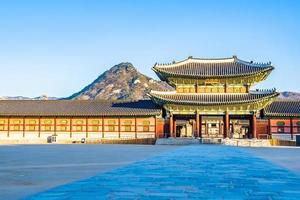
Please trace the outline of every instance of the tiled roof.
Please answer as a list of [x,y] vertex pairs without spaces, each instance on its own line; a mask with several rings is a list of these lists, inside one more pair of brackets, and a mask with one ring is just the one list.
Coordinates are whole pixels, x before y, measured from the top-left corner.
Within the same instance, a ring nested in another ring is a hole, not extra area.
[[154,103],[150,100],[144,100],[128,102],[111,102],[95,100],[0,100],[0,116],[143,116],[158,115],[161,113],[161,109]]
[[300,117],[300,101],[284,100],[279,100],[273,102],[263,110],[266,116],[296,116]]
[[185,104],[200,105],[215,105],[230,104],[247,103],[256,102],[265,98],[271,98],[275,97],[279,95],[280,94],[272,90],[270,91],[263,92],[243,93],[219,93],[221,94],[213,93],[197,93],[191,94],[171,92],[165,92],[151,91],[150,96],[155,100],[161,101],[165,103]]
[[272,71],[274,68],[269,61],[269,63],[258,63],[248,62],[238,59],[235,55],[231,58],[217,59],[202,59],[189,57],[189,58],[183,61],[175,63],[165,64],[155,64],[153,70],[157,73],[160,78],[164,80],[168,76],[192,77],[199,78],[213,78],[232,77],[245,76],[254,74],[262,72]]

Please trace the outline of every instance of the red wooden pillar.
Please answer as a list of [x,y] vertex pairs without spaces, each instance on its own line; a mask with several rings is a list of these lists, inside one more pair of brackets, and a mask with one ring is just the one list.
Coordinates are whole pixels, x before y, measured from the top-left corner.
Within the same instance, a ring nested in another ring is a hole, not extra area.
[[199,126],[198,124],[199,128],[199,137],[202,138],[202,117],[199,113]]
[[200,133],[199,135],[200,131],[200,127],[199,129],[200,121],[199,123],[200,119],[199,121],[199,115],[197,111],[196,114],[196,133],[195,137],[200,137]]
[[41,135],[41,118],[39,115],[38,126],[38,137],[42,136]]
[[54,121],[54,134],[56,137],[57,133],[56,135],[57,129],[57,121],[56,123],[57,119],[56,121],[57,118],[55,116]]
[[104,133],[105,129],[104,122],[104,118],[102,116],[102,138],[106,137],[105,136]]
[[157,128],[157,120],[156,115],[154,119],[155,121],[155,128],[154,126],[155,130],[155,136],[154,134],[155,138],[159,138],[158,137],[157,133],[158,135]]
[[169,128],[170,136],[173,137],[173,115],[171,112],[169,122]]
[[290,128],[291,140],[293,140],[293,121],[291,116],[290,121]]
[[229,113],[226,111],[224,118],[224,138],[227,138],[229,134],[229,125],[230,121],[229,117]]
[[72,138],[72,130],[73,126],[72,128],[73,124],[72,118],[70,118],[70,138]]
[[8,128],[7,137],[10,137],[10,117],[8,117]]
[[253,137],[253,138],[257,138],[256,125],[256,113],[253,113],[252,118],[252,131],[253,135],[252,133]]
[[137,118],[135,116],[135,139],[137,139]]
[[121,138],[121,131],[120,128],[121,130],[120,118],[119,116],[118,121],[118,137]]
[[25,137],[25,117],[23,117],[23,137]]
[[177,119],[173,118],[173,124],[174,122],[173,129],[173,137],[176,137],[176,120]]
[[88,138],[88,118],[86,118],[86,138]]

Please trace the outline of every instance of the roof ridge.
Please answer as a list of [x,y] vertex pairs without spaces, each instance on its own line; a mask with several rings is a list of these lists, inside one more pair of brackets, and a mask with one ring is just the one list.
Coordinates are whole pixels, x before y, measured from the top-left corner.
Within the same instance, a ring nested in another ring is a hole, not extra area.
[[194,60],[195,61],[211,61],[211,63],[215,63],[212,61],[219,61],[223,60],[224,61],[231,60],[233,61],[238,58],[235,56],[230,57],[216,58],[202,58],[189,56],[189,57],[183,60],[176,62],[174,61],[170,63],[155,63],[154,68],[157,66],[166,67],[173,65],[176,65],[184,63],[190,61]]

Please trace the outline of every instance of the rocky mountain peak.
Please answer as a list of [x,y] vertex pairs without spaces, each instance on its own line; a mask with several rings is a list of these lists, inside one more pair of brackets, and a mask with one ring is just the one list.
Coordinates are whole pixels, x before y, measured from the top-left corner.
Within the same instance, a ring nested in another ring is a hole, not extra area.
[[172,88],[164,82],[157,81],[149,77],[142,74],[130,63],[125,62],[114,66],[102,74],[90,84],[84,88],[80,91],[67,98],[70,99],[93,99],[116,100],[133,100],[146,99],[148,98],[147,94],[152,90],[171,90]]

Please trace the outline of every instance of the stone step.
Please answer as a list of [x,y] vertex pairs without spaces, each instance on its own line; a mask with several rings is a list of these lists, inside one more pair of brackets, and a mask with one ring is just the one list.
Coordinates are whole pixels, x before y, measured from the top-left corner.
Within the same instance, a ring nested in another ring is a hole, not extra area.
[[156,145],[193,145],[200,144],[200,139],[194,138],[175,138],[169,137],[171,138],[158,138],[156,141]]

